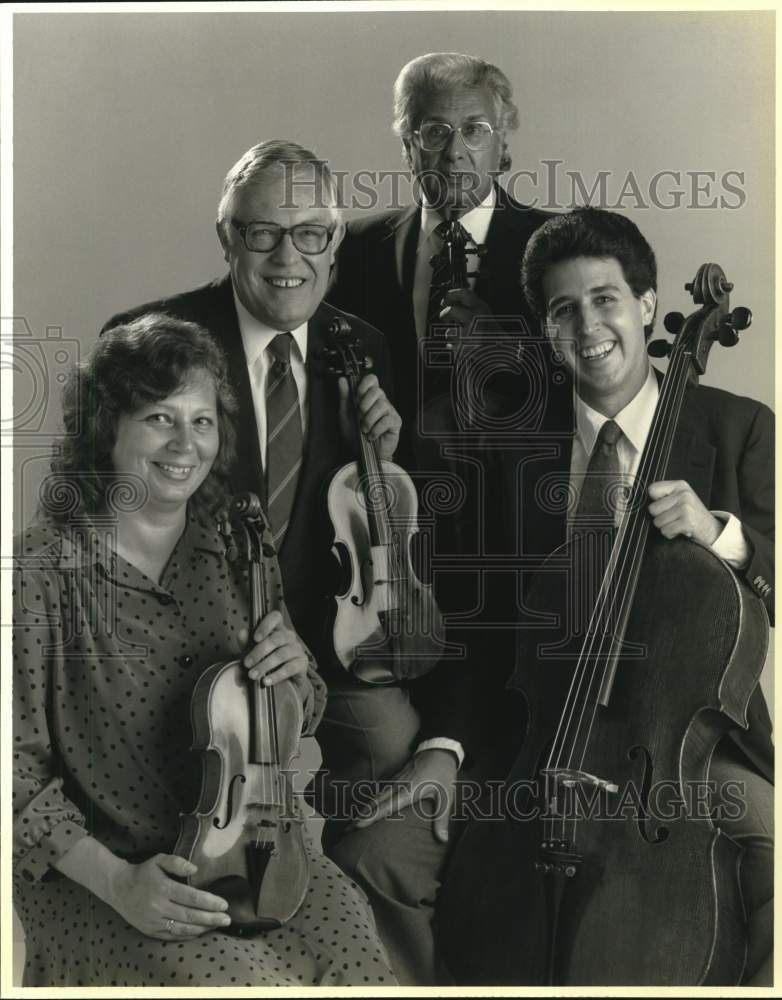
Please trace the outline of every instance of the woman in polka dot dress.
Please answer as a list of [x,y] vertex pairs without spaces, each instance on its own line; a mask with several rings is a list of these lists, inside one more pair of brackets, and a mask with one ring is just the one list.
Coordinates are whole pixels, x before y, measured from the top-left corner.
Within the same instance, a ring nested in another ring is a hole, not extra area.
[[[247,638],[246,566],[226,561],[223,543],[208,513],[219,499],[232,452],[231,398],[222,356],[203,329],[161,316],[147,316],[102,336],[89,362],[73,376],[64,396],[66,438],[43,493],[45,514],[17,543],[14,585],[14,900],[26,937],[25,986],[323,986],[396,984],[364,896],[332,863],[310,848],[310,885],[302,907],[284,927],[243,938],[232,935],[224,899],[183,883],[195,866],[171,853],[179,831],[179,815],[193,810],[200,794],[201,764],[191,750],[190,695],[201,672],[215,661],[241,657]],[[244,664],[271,684],[290,677],[302,697],[307,733],[312,733],[323,710],[326,691],[282,606],[262,619]]]

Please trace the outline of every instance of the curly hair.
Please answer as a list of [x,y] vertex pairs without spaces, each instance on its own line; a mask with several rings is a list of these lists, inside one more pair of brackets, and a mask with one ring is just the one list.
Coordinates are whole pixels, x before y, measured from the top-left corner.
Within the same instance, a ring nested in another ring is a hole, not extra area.
[[[553,265],[579,257],[602,258],[615,258],[621,266],[624,278],[636,298],[649,290],[657,291],[657,266],[654,252],[635,224],[629,219],[617,213],[592,207],[583,207],[550,219],[534,232],[527,245],[522,262],[521,277],[524,295],[533,313],[541,319],[545,318],[546,308],[543,290],[543,278],[545,271]],[[644,328],[647,339],[652,333],[653,321]]]
[[102,334],[87,360],[70,371],[63,390],[63,419],[66,433],[60,441],[51,465],[52,474],[45,480],[41,490],[40,514],[59,522],[78,514],[92,515],[105,507],[108,493],[118,480],[111,460],[120,418],[150,403],[160,401],[190,385],[204,374],[210,379],[216,391],[219,438],[219,449],[211,470],[190,501],[197,513],[206,514],[222,504],[228,489],[228,474],[235,457],[235,397],[228,381],[226,362],[221,348],[203,327],[162,314],[152,312]]
[[510,81],[498,67],[475,56],[450,52],[427,53],[408,62],[399,73],[394,86],[394,133],[403,140],[409,139],[420,123],[425,104],[432,95],[457,88],[471,89],[485,86],[493,95],[497,128],[503,134],[499,169],[504,172],[510,169],[511,159],[504,133],[518,128],[519,116]]

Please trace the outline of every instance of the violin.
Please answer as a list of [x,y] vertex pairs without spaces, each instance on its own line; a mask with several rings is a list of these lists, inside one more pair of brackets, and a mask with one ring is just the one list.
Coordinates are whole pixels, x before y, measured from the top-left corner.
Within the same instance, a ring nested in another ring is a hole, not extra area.
[[651,429],[595,596],[588,593],[596,555],[588,535],[577,533],[550,557],[525,602],[541,626],[520,633],[515,671],[508,686],[523,692],[528,716],[525,742],[507,777],[494,821],[472,820],[459,843],[439,902],[438,929],[445,961],[458,983],[558,985],[727,985],[740,983],[745,960],[746,928],[738,876],[741,848],[713,823],[710,806],[701,799],[715,745],[731,729],[747,727],[747,705],[758,682],[768,646],[768,620],[763,603],[713,551],[681,536],[670,541],[650,529],[647,486],[665,478],[684,392],[704,373],[713,342],[732,347],[752,317],[746,308],[729,309],[730,284],[718,264],[704,264],[687,287],[699,308],[688,317],[669,313],[664,325],[677,339],[650,345],[650,354],[670,356]]
[[327,495],[328,509],[334,529],[334,552],[342,569],[343,584],[338,588],[332,642],[339,662],[361,680],[372,683],[385,683],[417,677],[433,669],[444,651],[442,619],[430,587],[418,580],[411,562],[411,540],[418,531],[418,502],[415,486],[401,467],[379,459],[375,444],[359,431],[356,386],[371,364],[346,320],[338,317],[329,326],[331,345],[327,352],[330,373],[347,378],[359,443],[358,462],[343,466],[332,478]]
[[[204,753],[200,800],[194,812],[180,816],[180,832],[174,853],[190,860],[199,869],[186,882],[227,899],[232,923],[228,930],[239,935],[280,927],[296,913],[304,898],[310,876],[304,837],[304,823],[290,779],[291,762],[298,756],[304,714],[299,694],[290,679],[271,686],[250,678],[240,659],[213,664],[200,677],[191,696],[192,748]],[[250,597],[249,644],[260,620],[282,600],[280,584],[272,593],[269,565],[278,571],[270,531],[257,496],[249,492],[234,497],[220,527],[229,544],[228,557],[236,557],[240,545],[249,568]]]
[[[443,244],[441,250],[429,259],[434,272],[442,268],[444,279],[441,286],[441,295],[445,297],[446,291],[469,288],[468,255],[473,255],[480,259],[486,256],[487,248],[483,245],[475,245],[466,230],[457,220],[451,219],[442,238]],[[433,328],[436,335],[442,333],[446,341],[445,346],[451,353],[457,385],[462,387],[469,382],[467,367],[469,357],[463,350],[466,340],[460,336],[460,327],[439,327],[439,321]],[[473,393],[468,391],[457,391],[453,400],[461,416],[459,423],[466,427],[474,427],[475,419]]]

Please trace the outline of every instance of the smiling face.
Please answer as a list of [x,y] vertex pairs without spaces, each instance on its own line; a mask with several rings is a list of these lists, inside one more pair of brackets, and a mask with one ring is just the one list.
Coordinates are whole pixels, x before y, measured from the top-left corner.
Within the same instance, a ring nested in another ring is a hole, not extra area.
[[118,473],[131,473],[141,478],[148,490],[147,507],[170,511],[183,507],[208,476],[219,450],[217,399],[213,382],[207,373],[196,373],[192,381],[162,401],[146,404],[135,412],[121,415],[118,422],[116,439],[112,452],[113,469]]
[[656,297],[651,289],[636,297],[625,280],[621,264],[614,258],[577,257],[551,266],[545,272],[542,282],[550,336],[575,375],[577,390],[584,401],[599,412],[612,417],[631,401],[644,384],[649,368],[644,326],[653,320]]
[[[499,174],[503,137],[501,132],[495,130],[488,149],[476,151],[467,149],[460,134],[453,132],[447,145],[440,151],[427,151],[422,149],[416,136],[403,140],[408,159],[416,177],[420,181],[429,203],[441,210],[443,215],[459,215],[483,201],[490,192],[494,178]],[[496,128],[498,124],[492,92],[486,87],[475,87],[432,94],[422,107],[419,125],[424,122],[445,122],[455,129],[474,121],[486,121]]]
[[[322,186],[313,184],[313,174],[309,169],[296,170],[286,178],[281,167],[275,167],[263,174],[258,181],[236,189],[228,205],[224,224],[219,227],[220,239],[229,264],[234,286],[242,303],[255,318],[272,329],[286,331],[296,329],[311,317],[325,296],[331,268],[345,228],[338,226],[326,250],[319,255],[303,254],[293,246],[290,234],[286,234],[276,248],[268,252],[255,252],[247,249],[240,234],[231,223],[231,219],[243,225],[253,222],[269,222],[288,228],[303,223],[314,223],[332,228],[337,224],[333,210],[322,204],[313,196],[322,192]],[[293,200],[303,207],[290,207]]]

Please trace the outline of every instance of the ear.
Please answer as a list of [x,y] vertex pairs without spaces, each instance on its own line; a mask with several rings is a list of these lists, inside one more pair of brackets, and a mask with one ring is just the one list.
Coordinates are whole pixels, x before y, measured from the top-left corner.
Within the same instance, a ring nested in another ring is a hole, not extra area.
[[226,233],[224,224],[218,219],[215,224],[217,233],[224,255],[224,259],[227,263],[229,260],[229,247],[228,238]]
[[647,289],[639,298],[641,305],[642,320],[645,327],[651,324],[655,315],[657,299],[654,289]]
[[405,137],[402,138],[403,154],[403,158],[408,168],[412,170],[413,166],[411,150],[411,142],[409,138]]

